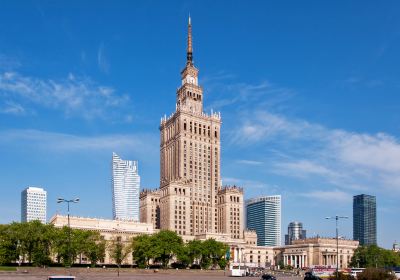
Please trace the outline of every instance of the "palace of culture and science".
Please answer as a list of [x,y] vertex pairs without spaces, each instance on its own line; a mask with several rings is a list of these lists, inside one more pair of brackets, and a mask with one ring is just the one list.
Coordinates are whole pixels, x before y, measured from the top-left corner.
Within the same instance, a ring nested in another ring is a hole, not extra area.
[[[299,268],[314,265],[332,265],[335,261],[336,240],[331,238],[314,238],[294,241],[292,245],[284,246],[257,246],[257,232],[244,228],[244,210],[243,189],[236,186],[221,186],[221,146],[220,131],[222,122],[220,113],[206,114],[203,110],[203,89],[198,83],[198,70],[193,64],[192,26],[189,18],[186,65],[181,72],[182,83],[176,94],[176,110],[171,116],[162,118],[160,125],[160,188],[153,190],[143,190],[140,194],[139,212],[140,222],[121,220],[113,220],[64,216],[57,214],[50,219],[50,223],[57,227],[62,227],[70,223],[70,227],[86,230],[99,231],[105,240],[109,241],[118,236],[125,242],[129,243],[132,237],[142,234],[153,234],[161,229],[173,230],[182,237],[184,241],[214,239],[229,245],[230,263],[241,263],[251,266],[265,267],[276,266],[279,262]],[[346,267],[358,245],[357,241],[339,240],[341,267]],[[122,163],[122,168],[135,164],[119,159],[115,154],[114,159]],[[107,251],[104,263],[113,263]],[[126,264],[132,264],[134,259],[128,259]],[[135,180],[140,180],[136,173]]]
[[235,187],[221,187],[220,161],[221,143],[220,139],[221,115],[214,112],[209,115],[203,112],[203,89],[198,83],[198,69],[194,66],[193,59],[192,36],[191,23],[189,18],[187,46],[187,58],[185,67],[181,72],[182,83],[176,94],[176,111],[169,117],[161,118],[160,131],[160,189],[153,191],[142,191],[140,198],[140,212],[141,222],[150,222],[161,229],[170,229],[181,235],[194,235],[210,233],[219,233],[228,234],[233,238],[241,238],[243,234],[243,192],[241,188]]

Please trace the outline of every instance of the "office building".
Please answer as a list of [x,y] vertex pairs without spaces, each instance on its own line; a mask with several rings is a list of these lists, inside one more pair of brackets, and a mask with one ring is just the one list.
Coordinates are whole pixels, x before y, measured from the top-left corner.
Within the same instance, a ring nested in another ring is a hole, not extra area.
[[353,239],[359,241],[361,245],[370,245],[377,244],[377,230],[376,207],[376,197],[371,195],[361,194],[353,197]]
[[117,220],[139,221],[139,203],[140,181],[140,177],[138,173],[138,161],[123,160],[115,153],[112,154],[112,189],[113,211],[113,218]]
[[281,195],[275,195],[273,196],[265,196],[251,199],[246,201],[246,205],[247,229],[251,230],[255,230],[257,234],[257,246],[281,246]]
[[47,199],[47,193],[44,189],[36,187],[28,187],[21,192],[21,222],[27,222],[35,220],[39,220],[43,223],[46,223]]
[[285,235],[285,245],[291,245],[294,240],[305,239],[306,237],[306,230],[303,229],[303,224],[300,222],[295,221],[288,224],[288,234]]

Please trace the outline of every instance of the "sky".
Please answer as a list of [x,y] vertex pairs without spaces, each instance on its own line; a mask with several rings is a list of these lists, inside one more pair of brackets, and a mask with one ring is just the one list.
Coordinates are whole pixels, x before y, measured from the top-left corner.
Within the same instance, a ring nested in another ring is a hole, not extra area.
[[195,1],[6,1],[0,3],[0,224],[20,220],[20,193],[26,186],[40,186],[48,191],[48,219],[56,213],[66,214],[66,206],[55,203],[58,197],[70,198],[79,197],[80,202],[71,206],[72,215],[112,218],[111,177],[111,158],[114,151],[124,159],[138,160],[142,188],[157,188],[159,184],[159,126],[161,117],[175,111],[176,90],[180,85],[180,72],[185,65],[187,22],[190,13],[193,27],[194,62],[199,71],[199,82],[204,90],[204,109],[218,111],[222,114],[222,184],[243,186],[246,199],[261,195],[282,195],[282,235],[286,234],[289,221],[302,221],[309,236],[335,236],[335,224],[324,217],[336,215],[349,216],[348,220],[340,220],[339,235],[352,239],[352,196],[363,193],[377,196],[378,244],[389,249],[395,240],[400,241],[398,217],[400,190],[400,52],[400,2],[394,1]]

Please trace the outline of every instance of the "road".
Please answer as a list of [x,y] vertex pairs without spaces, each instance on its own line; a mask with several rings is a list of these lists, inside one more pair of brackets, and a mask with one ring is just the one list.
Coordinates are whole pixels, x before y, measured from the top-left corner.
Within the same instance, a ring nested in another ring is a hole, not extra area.
[[[188,271],[182,270],[178,271],[172,270],[161,270],[157,272],[150,270],[140,270],[122,269],[120,273],[120,277],[117,277],[117,269],[111,269],[104,270],[100,269],[71,269],[71,274],[76,276],[76,280],[110,280],[114,279],[127,280],[184,280],[188,279],[193,280],[220,280],[239,279],[225,276],[223,271],[194,271],[192,270]],[[49,275],[68,275],[69,271],[63,268],[37,269],[32,268],[25,271],[21,270],[17,272],[0,272],[0,280],[46,280]],[[300,280],[303,278],[279,274],[276,279],[283,280]],[[256,280],[261,279],[258,277],[242,277],[241,280]]]

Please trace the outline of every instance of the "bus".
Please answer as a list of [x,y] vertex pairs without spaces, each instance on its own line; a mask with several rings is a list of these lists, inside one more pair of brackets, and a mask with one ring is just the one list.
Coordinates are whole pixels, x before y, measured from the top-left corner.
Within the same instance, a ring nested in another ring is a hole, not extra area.
[[236,277],[242,277],[246,276],[247,268],[246,266],[235,265],[231,265],[229,271],[229,276]]

